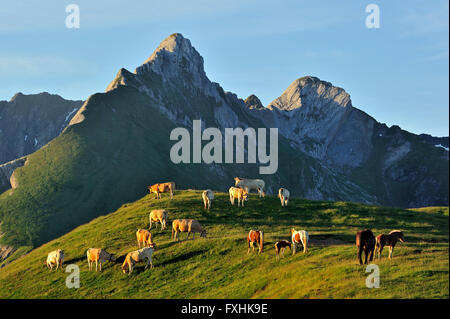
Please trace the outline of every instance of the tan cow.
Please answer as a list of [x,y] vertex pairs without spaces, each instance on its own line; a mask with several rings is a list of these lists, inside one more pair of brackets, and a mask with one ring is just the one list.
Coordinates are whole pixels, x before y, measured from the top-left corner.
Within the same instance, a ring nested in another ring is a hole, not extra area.
[[169,192],[170,194],[170,200],[171,198],[172,200],[175,189],[175,182],[168,182],[164,183],[158,183],[148,187],[150,194],[155,193],[156,195],[155,199],[160,199],[161,197],[161,193]]
[[284,188],[280,188],[278,192],[278,196],[281,202],[282,207],[284,207],[288,205],[288,201],[289,201],[290,194],[288,190]]
[[233,206],[236,198],[238,199],[238,208],[240,205],[240,203],[242,203],[242,207],[244,207],[244,201],[247,201],[248,199],[248,193],[245,189],[234,187],[230,187],[229,190],[230,201]]
[[95,261],[96,265],[96,273],[98,268],[98,262],[100,265],[100,271],[102,271],[102,263],[106,261],[114,262],[116,259],[114,255],[109,253],[105,250],[100,248],[89,248],[87,251],[87,258],[89,270],[92,270],[92,266]]
[[48,268],[51,270],[52,270],[54,265],[56,265],[56,271],[60,265],[62,270],[63,269],[64,255],[64,251],[60,249],[59,249],[49,253],[47,259],[46,263]]
[[152,240],[152,235],[148,230],[144,229],[138,229],[136,233],[137,243],[138,241],[139,248],[141,248],[141,242],[143,247],[150,247],[155,248],[155,245]]
[[[188,233],[186,239],[187,240],[191,232],[192,234],[193,232],[193,239],[195,239],[195,232],[200,233],[200,236],[206,238],[206,231],[200,224],[197,220],[189,219],[177,219],[172,222],[172,240],[176,240],[175,239],[179,240],[178,232],[186,232]],[[175,235],[174,237],[174,233],[175,231]]]
[[260,179],[247,179],[236,177],[234,178],[235,182],[235,187],[240,187],[246,190],[247,194],[248,193],[252,190],[258,191],[259,197],[265,197],[265,193],[264,188],[265,188],[265,184],[264,180]]
[[161,226],[161,230],[167,229],[166,228],[166,226],[168,218],[168,214],[166,210],[162,209],[157,209],[159,210],[152,210],[149,215],[149,220],[150,224],[149,229],[153,228],[152,227],[152,222],[160,222]]
[[152,256],[154,251],[153,248],[149,247],[145,247],[136,251],[131,252],[127,254],[121,268],[122,268],[123,273],[127,273],[126,272],[128,268],[129,274],[130,275],[133,271],[135,264],[139,262],[143,262],[147,261],[145,268],[146,270],[149,265],[153,268],[152,260]]
[[202,193],[203,202],[204,204],[204,208],[210,210],[211,206],[211,203],[214,198],[214,194],[212,190],[208,189]]

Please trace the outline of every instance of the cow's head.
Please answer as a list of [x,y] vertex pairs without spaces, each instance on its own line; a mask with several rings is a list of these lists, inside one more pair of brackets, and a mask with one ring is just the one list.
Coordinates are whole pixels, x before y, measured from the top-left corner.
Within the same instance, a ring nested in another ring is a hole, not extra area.
[[291,228],[291,234],[295,232],[295,229],[293,228]]
[[156,243],[155,245],[152,241],[151,243],[150,241],[149,246],[150,247],[155,250],[156,248]]
[[401,242],[405,242],[405,240],[403,232],[400,232],[399,237],[398,237]]
[[243,200],[248,201],[248,192],[244,190],[242,190],[242,194]]
[[236,177],[234,178],[235,182],[235,186],[239,186],[238,185],[241,180],[240,178]]
[[128,268],[126,263],[124,263],[121,267],[123,273],[126,274],[127,272],[127,268]]
[[206,238],[206,230],[202,230],[201,234],[199,235],[202,237]]

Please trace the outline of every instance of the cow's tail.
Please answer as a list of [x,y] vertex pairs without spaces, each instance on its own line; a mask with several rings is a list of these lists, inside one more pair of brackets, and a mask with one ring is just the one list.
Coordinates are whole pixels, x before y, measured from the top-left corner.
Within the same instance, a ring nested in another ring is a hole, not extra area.
[[260,235],[260,252],[264,251],[263,250],[264,236],[264,235],[262,230],[259,231]]

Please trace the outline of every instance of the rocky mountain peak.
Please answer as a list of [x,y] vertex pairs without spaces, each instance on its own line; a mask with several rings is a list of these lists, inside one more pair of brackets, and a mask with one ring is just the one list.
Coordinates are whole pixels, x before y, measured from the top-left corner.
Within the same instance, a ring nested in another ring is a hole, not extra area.
[[201,56],[191,44],[190,40],[185,38],[179,33],[174,33],[161,42],[160,44],[150,57],[140,67],[136,68],[135,73],[138,75],[144,75],[149,72],[153,72],[163,76],[167,80],[172,80],[178,78],[183,75],[188,75],[193,84],[197,86],[202,86],[207,82],[209,83],[204,70],[204,61]]
[[264,109],[264,107],[258,97],[252,94],[244,100],[246,106],[250,109]]
[[288,111],[294,110],[300,108],[309,108],[307,109],[317,108],[321,109],[325,106],[332,107],[340,107],[344,108],[352,106],[350,96],[344,89],[334,86],[329,82],[323,81],[316,77],[310,76],[305,76],[294,81],[285,91],[280,97],[271,102],[268,106],[269,109],[277,108],[281,110]]

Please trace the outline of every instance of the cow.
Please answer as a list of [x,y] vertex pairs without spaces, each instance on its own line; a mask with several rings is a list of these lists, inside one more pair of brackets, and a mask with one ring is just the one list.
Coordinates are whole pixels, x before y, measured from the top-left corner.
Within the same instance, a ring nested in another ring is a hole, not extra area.
[[212,190],[208,189],[202,193],[202,197],[204,205],[204,209],[206,209],[210,210],[211,206],[211,203],[214,198],[214,194]]
[[157,209],[159,210],[152,210],[149,215],[149,220],[150,224],[149,229],[153,228],[152,227],[152,222],[160,222],[161,226],[161,230],[165,230],[168,218],[168,214],[166,210],[162,209]]
[[230,187],[229,190],[230,201],[233,206],[236,197],[238,200],[238,208],[242,202],[242,207],[244,207],[244,201],[248,201],[248,193],[245,189],[241,188],[234,187]]
[[293,256],[296,252],[297,246],[301,242],[303,246],[303,252],[307,254],[308,249],[307,247],[309,239],[309,235],[307,231],[303,230],[296,231],[293,227],[291,230],[291,239],[293,247],[292,252]]
[[136,233],[136,236],[139,248],[141,248],[141,242],[143,247],[150,247],[155,248],[155,245],[152,240],[152,235],[148,230],[142,229],[138,229]]
[[60,249],[57,249],[57,250],[50,252],[48,255],[46,263],[48,268],[52,271],[53,270],[53,266],[56,265],[56,271],[60,265],[62,270],[63,269],[64,255],[64,251]]
[[100,265],[100,271],[102,271],[102,263],[106,261],[113,262],[117,259],[115,257],[114,255],[109,253],[105,250],[100,248],[89,248],[87,251],[87,258],[89,270],[92,270],[92,267],[94,260],[96,264],[96,273],[98,268],[98,262]]
[[392,256],[393,252],[395,246],[398,241],[405,242],[404,236],[402,231],[398,230],[394,230],[387,234],[381,234],[376,237],[375,252],[375,257],[376,257],[378,253],[378,259],[381,259],[381,254],[383,249],[385,245],[389,246],[389,253],[388,258],[392,260]]
[[200,236],[206,238],[206,231],[200,224],[197,220],[189,219],[177,219],[172,222],[172,240],[179,239],[178,233],[181,232],[186,232],[188,233],[186,239],[187,240],[191,232],[192,234],[193,232],[193,239],[195,239],[195,232],[200,233]]
[[365,259],[364,264],[367,264],[367,260],[372,261],[373,259],[374,252],[375,246],[375,238],[371,230],[369,229],[364,229],[366,230],[359,231],[357,232],[356,237],[356,243],[358,251],[357,252],[357,256],[361,265],[363,264],[361,257],[363,250],[365,254]]
[[247,179],[236,177],[234,178],[235,182],[235,187],[240,187],[246,190],[247,194],[248,193],[252,190],[256,190],[258,193],[260,198],[261,197],[265,197],[265,192],[264,190],[265,186],[265,182],[261,179]]
[[290,241],[282,240],[275,243],[276,259],[279,260],[280,252],[283,257],[284,257],[284,252],[286,247],[289,247],[290,250],[292,250]]
[[169,192],[170,194],[170,199],[173,199],[173,197],[175,190],[175,182],[167,182],[165,183],[158,183],[148,187],[150,194],[155,193],[156,195],[155,199],[160,199],[161,197],[161,193]]
[[288,190],[284,188],[280,188],[278,192],[278,196],[281,202],[282,207],[284,207],[288,205],[289,198],[290,196],[290,192]]
[[253,252],[254,250],[254,244],[255,242],[258,243],[259,247],[259,254],[263,251],[264,235],[262,230],[250,230],[248,235],[247,237],[248,249],[248,253],[250,253],[250,246],[252,249]]
[[121,268],[123,273],[125,274],[128,268],[129,274],[128,272],[129,275],[133,272],[134,266],[137,262],[145,262],[147,259],[146,265],[144,269],[147,269],[148,266],[152,266],[150,267],[153,268],[152,259],[153,252],[154,252],[153,248],[149,247],[145,247],[136,251],[130,252],[126,255],[126,256]]

